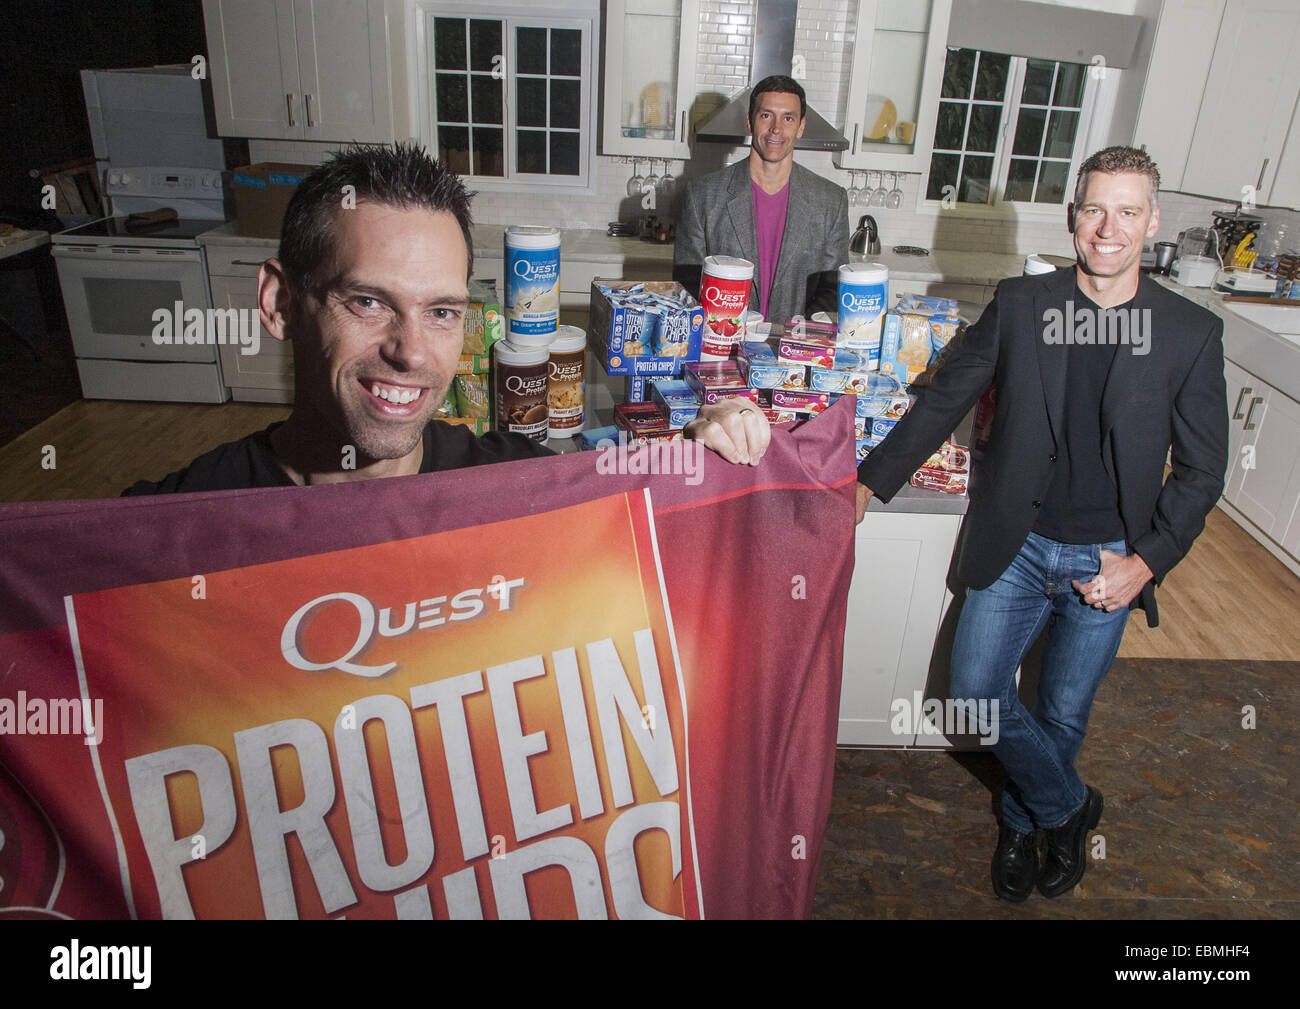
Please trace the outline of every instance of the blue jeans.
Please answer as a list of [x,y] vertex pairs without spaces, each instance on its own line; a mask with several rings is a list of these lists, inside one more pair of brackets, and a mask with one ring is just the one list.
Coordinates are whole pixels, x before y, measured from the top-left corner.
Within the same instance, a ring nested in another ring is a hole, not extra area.
[[[1074,579],[1087,583],[1099,572],[1101,549],[1127,554],[1124,541],[1090,545],[1061,544],[1031,532],[1012,564],[990,588],[968,592],[958,623],[952,656],[950,691],[952,698],[997,701],[998,737],[993,749],[1008,774],[1001,807],[1005,825],[1022,832],[1061,826],[1082,806],[1088,794],[1073,765],[1082,743],[1094,695],[1115,657],[1130,613],[1126,606],[1109,613],[1088,605],[1070,583]],[[1030,712],[1019,701],[1015,673],[1046,624],[1048,628],[1036,706]]]

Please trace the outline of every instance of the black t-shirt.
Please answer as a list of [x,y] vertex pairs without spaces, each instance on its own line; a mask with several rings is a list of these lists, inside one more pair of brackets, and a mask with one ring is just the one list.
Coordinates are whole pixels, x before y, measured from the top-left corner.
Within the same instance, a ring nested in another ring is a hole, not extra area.
[[[1066,376],[1066,394],[1062,428],[1057,437],[1057,459],[1052,480],[1042,503],[1033,530],[1040,535],[1064,543],[1095,544],[1125,539],[1124,527],[1119,511],[1116,485],[1102,463],[1100,406],[1102,395],[1118,346],[1113,343],[1069,343],[1051,347],[1052,353],[1062,355]],[[1102,310],[1076,286],[1073,295],[1073,308],[1092,313],[1094,339],[1100,330],[1096,322]],[[1126,312],[1132,302],[1115,307]]]
[[[186,467],[167,476],[158,482],[139,481],[122,493],[126,496],[288,486],[295,485],[277,461],[268,436],[279,426],[279,422],[238,441],[225,444],[197,458]],[[420,472],[428,473],[555,454],[542,444],[517,434],[497,432],[476,436],[465,426],[432,421],[424,431],[424,448]]]

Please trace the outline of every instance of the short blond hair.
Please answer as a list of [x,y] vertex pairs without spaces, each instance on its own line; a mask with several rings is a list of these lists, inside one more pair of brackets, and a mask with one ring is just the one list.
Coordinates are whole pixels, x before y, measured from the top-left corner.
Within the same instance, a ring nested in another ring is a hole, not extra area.
[[1074,201],[1075,207],[1081,203],[1089,175],[1093,172],[1142,174],[1146,176],[1149,183],[1151,209],[1157,207],[1160,174],[1156,165],[1144,150],[1126,146],[1112,146],[1091,154],[1079,167]]

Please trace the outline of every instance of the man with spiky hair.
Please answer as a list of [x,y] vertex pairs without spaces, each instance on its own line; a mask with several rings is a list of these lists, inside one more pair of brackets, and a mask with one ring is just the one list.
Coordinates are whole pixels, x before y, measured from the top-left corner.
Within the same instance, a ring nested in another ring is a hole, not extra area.
[[[292,341],[295,373],[294,403],[289,418],[247,438],[218,447],[156,484],[141,480],[126,493],[141,494],[316,484],[431,472],[550,454],[545,447],[518,434],[495,432],[477,438],[466,428],[433,420],[449,388],[461,350],[472,262],[470,196],[460,179],[416,146],[354,146],[338,153],[302,181],[285,212],[278,259],[267,260],[258,277],[258,304],[262,328],[276,339]],[[703,408],[685,433],[732,462],[757,464],[771,435],[765,417],[745,401],[733,400]]]
[[[1102,792],[1083,783],[1074,767],[1096,691],[1117,654],[1131,606],[1144,608],[1150,627],[1157,624],[1154,587],[1188,551],[1221,494],[1227,462],[1227,419],[1221,319],[1140,274],[1142,245],[1158,231],[1158,170],[1143,150],[1113,146],[1084,160],[1067,220],[1078,256],[1076,268],[1002,281],[993,300],[907,415],[858,469],[858,521],[874,495],[887,501],[995,382],[999,393],[988,449],[972,476],[970,506],[953,561],[955,575],[967,588],[953,648],[950,687],[953,698],[998,706],[997,742],[992,747],[1007,772],[1000,834],[992,865],[993,889],[1003,899],[1023,901],[1035,887],[1048,898],[1069,892],[1084,876],[1086,836],[1102,817]],[[1045,626],[1047,631],[1036,706],[1026,711],[1017,694],[1017,668]],[[1130,346],[1093,338],[1115,311],[1150,321],[1150,330]],[[1066,317],[1087,324],[1088,339],[1054,339],[1050,321]]]

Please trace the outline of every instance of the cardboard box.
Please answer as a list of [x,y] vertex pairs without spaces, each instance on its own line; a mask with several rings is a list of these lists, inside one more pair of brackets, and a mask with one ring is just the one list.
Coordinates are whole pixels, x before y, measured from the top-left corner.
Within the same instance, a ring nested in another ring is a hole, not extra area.
[[[589,347],[609,375],[629,375],[677,376],[684,362],[699,359],[704,313],[698,303],[690,297],[681,312],[670,321],[671,339],[663,340],[658,333],[644,334],[647,316],[611,302],[601,287],[619,291],[640,285],[646,291],[677,297],[685,291],[677,282],[620,280],[594,278],[591,286],[589,325]],[[666,347],[672,347],[676,352],[671,354],[653,353]],[[664,325],[661,317],[654,323],[658,327]]]
[[232,183],[239,234],[254,237],[279,239],[285,210],[299,183],[316,166],[285,163],[263,162],[234,169]]

